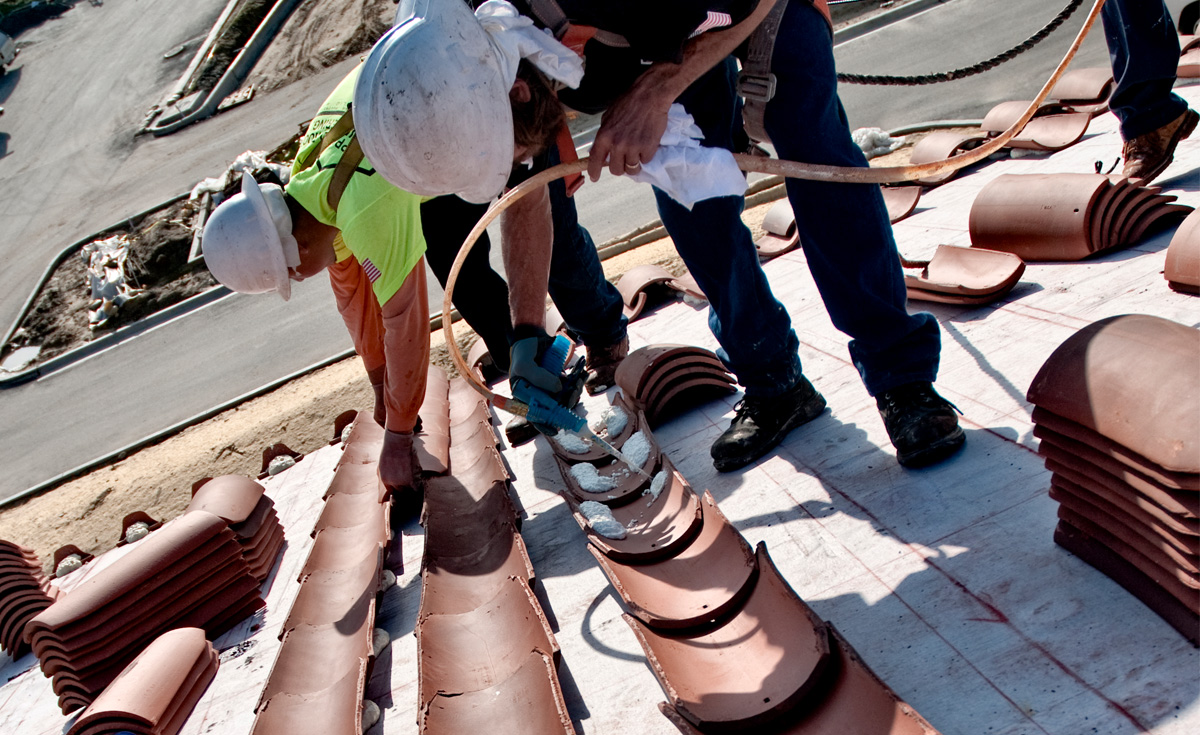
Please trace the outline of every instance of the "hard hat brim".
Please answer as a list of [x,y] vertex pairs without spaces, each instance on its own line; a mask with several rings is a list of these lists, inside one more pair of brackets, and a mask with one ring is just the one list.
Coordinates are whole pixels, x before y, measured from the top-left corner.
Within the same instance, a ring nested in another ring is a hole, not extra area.
[[242,176],[242,192],[257,214],[256,221],[260,224],[261,235],[267,242],[275,289],[285,301],[290,299],[291,281],[280,235],[274,225],[274,221],[264,195],[257,181],[248,172]]

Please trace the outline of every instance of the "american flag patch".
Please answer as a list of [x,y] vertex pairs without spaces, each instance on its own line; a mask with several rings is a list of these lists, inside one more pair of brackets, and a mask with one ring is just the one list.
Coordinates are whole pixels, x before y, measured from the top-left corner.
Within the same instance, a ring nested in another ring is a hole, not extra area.
[[368,259],[363,259],[361,265],[370,282],[375,283],[382,275],[378,268]]
[[694,37],[711,30],[732,25],[732,21],[731,16],[727,13],[708,11],[706,20],[691,33],[689,37]]

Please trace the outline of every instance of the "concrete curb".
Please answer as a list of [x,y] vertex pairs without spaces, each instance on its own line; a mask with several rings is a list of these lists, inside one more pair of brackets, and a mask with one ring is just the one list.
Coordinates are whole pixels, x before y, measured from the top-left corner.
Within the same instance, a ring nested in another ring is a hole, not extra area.
[[833,35],[833,42],[835,47],[880,29],[888,25],[918,14],[937,6],[945,4],[953,0],[918,0],[883,12],[835,31]]
[[278,0],[260,24],[250,39],[240,51],[217,83],[197,104],[187,111],[182,111],[168,117],[166,122],[161,120],[144,128],[157,137],[172,133],[192,123],[213,115],[221,101],[239,87],[261,55],[298,4],[300,0]]

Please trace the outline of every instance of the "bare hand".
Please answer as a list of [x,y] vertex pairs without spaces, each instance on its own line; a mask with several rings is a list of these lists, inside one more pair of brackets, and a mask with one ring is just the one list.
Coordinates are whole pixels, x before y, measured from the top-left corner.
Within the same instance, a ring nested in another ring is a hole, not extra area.
[[616,100],[603,115],[600,129],[595,138],[590,154],[588,173],[591,180],[596,181],[606,163],[612,175],[635,174],[640,170],[642,164],[653,159],[666,128],[670,100],[661,100],[656,92],[643,92],[641,84],[636,84],[627,93]]

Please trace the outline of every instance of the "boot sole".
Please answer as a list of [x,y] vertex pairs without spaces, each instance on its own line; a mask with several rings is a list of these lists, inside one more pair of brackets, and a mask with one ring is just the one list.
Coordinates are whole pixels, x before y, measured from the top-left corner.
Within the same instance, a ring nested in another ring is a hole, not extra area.
[[720,472],[729,472],[742,468],[763,456],[779,445],[785,436],[793,430],[819,417],[825,410],[827,403],[823,396],[819,393],[815,393],[805,404],[802,411],[795,414],[776,431],[766,443],[742,455],[718,459],[714,459],[714,467]]
[[926,447],[902,455],[898,454],[897,459],[900,465],[909,468],[921,468],[940,462],[960,450],[965,443],[965,433],[961,427],[957,427],[956,431]]
[[1174,152],[1179,142],[1189,137],[1200,122],[1200,113],[1189,109],[1185,113],[1185,121],[1175,132],[1168,146],[1170,152],[1156,168],[1144,176],[1137,179],[1143,186],[1147,185],[1167,169],[1174,159]]

